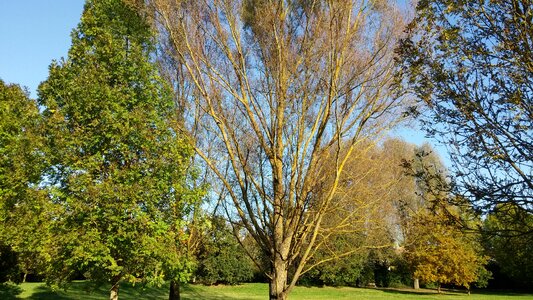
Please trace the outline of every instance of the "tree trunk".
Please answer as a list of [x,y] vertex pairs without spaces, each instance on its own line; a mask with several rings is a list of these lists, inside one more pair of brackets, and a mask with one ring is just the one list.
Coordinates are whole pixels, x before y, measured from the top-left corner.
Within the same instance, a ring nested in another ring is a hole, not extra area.
[[[284,201],[283,176],[282,163],[279,157],[283,156],[279,154],[272,160],[273,174],[274,198],[274,229],[273,234],[274,248],[270,254],[272,258],[271,277],[269,288],[270,300],[287,300],[287,288],[288,266],[287,259],[289,256],[290,240],[285,238],[286,230],[284,226],[285,220],[285,216],[282,209]],[[281,141],[277,141],[278,147]],[[278,148],[273,150],[278,150]]]
[[171,280],[170,284],[169,299],[170,300],[180,300],[180,291],[179,282],[175,280]]
[[25,283],[26,282],[27,274],[28,273],[24,272],[23,277],[23,278],[22,282]]
[[114,279],[112,283],[114,283],[113,284],[110,290],[110,300],[118,300],[119,284],[120,279]]
[[420,288],[419,284],[419,280],[420,279],[416,278],[414,280],[414,289],[418,289]]
[[276,257],[274,261],[273,271],[271,275],[272,277],[269,284],[269,288],[270,300],[286,300],[287,298],[286,283],[287,285],[287,273],[288,275],[287,265],[285,261],[283,261],[279,254],[275,254]]
[[438,292],[440,295],[441,291],[441,285],[442,284],[438,283]]
[[270,295],[269,299],[272,300],[286,300],[287,298],[287,293],[285,292],[283,288],[284,284],[278,281],[281,281],[277,278],[273,278],[269,284],[269,290]]

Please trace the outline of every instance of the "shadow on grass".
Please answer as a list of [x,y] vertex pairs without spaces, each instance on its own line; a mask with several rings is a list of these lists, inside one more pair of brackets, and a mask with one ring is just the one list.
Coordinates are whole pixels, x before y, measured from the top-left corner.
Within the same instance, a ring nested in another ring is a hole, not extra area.
[[[130,284],[124,283],[121,287],[119,291],[119,297],[123,297],[123,299],[145,299],[149,300],[164,299],[168,299],[168,293],[169,289],[168,284],[159,287],[155,286],[136,285],[134,286]],[[108,290],[105,292],[108,293]]]
[[43,284],[34,288],[33,293],[25,299],[40,300],[61,300],[84,299],[100,299],[103,297],[100,295],[94,295],[87,292],[83,290],[79,290],[75,288],[69,286],[69,289],[66,290],[62,289],[53,289],[50,287]]
[[22,289],[17,285],[9,283],[1,283],[0,286],[0,299],[9,300],[13,299],[17,299],[17,296],[22,293]]
[[49,287],[45,285],[43,285],[35,288],[33,292],[29,297],[28,297],[24,299],[41,300],[61,300],[82,299],[80,298],[74,298],[69,295],[63,290],[53,290]]
[[[73,299],[94,300],[105,299],[109,298],[109,286],[105,285],[99,285],[86,281],[79,281],[67,284],[66,289],[54,289],[44,283],[32,286],[30,294],[24,299],[39,300],[75,300]],[[154,286],[145,286],[141,284],[134,285],[127,283],[121,283],[119,291],[119,299],[155,300],[160,299],[168,299],[169,286],[168,283],[160,287]],[[242,300],[247,299],[244,293],[242,297],[238,296],[230,296],[208,289],[204,289],[203,286],[189,285],[184,285],[180,287],[182,300],[193,300],[197,299],[210,300]],[[13,300],[18,298],[23,291],[22,287],[12,284],[0,285],[0,300]]]
[[[90,282],[84,281],[86,282],[72,282],[67,285],[67,289],[53,289],[43,284],[35,288],[32,294],[27,299],[38,300],[36,299],[50,300],[54,299],[61,300],[68,300],[79,299],[90,300],[105,299],[109,297],[109,291],[106,286],[96,285]],[[166,299],[167,295],[164,289],[155,287],[145,287],[137,285],[133,286],[129,284],[121,284],[119,291],[119,298],[124,299],[145,299],[149,300],[162,299]]]

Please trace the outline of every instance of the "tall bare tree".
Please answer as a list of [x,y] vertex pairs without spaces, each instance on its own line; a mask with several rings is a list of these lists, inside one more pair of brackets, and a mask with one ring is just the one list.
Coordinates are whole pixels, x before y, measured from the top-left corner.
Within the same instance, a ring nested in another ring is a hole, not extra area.
[[[334,197],[348,158],[359,144],[375,139],[398,120],[400,100],[393,98],[389,84],[392,78],[393,50],[400,34],[403,20],[400,11],[387,1],[213,0],[186,1],[174,0],[150,0],[149,5],[155,13],[155,25],[160,32],[163,61],[172,66],[180,79],[177,89],[189,91],[184,102],[189,104],[185,117],[186,128],[197,137],[196,151],[222,187],[222,204],[231,220],[244,227],[255,240],[270,262],[265,272],[270,280],[270,299],[285,299],[301,275],[317,264],[308,264],[323,228],[324,214],[335,204]],[[315,197],[316,185],[325,182],[330,183],[321,189],[320,197]],[[323,173],[332,177],[324,180]]]

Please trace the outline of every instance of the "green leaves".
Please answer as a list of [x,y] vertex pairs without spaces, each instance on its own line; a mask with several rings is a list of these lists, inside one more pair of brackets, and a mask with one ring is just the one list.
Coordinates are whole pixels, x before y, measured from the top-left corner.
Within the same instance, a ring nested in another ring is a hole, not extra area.
[[38,135],[39,115],[36,103],[28,98],[27,94],[18,85],[7,85],[0,79],[0,195],[3,204],[7,204],[8,198],[16,201],[12,197],[20,196],[27,191],[29,184],[38,182],[42,165],[40,161],[42,158],[39,149],[41,142]]
[[198,269],[196,273],[198,280],[206,284],[215,284],[219,283],[230,284],[236,284],[248,281],[254,276],[254,266],[252,261],[248,257],[245,251],[233,235],[232,229],[223,218],[215,216],[209,219],[212,223],[204,234],[203,234],[198,256]]
[[[149,24],[141,15],[120,0],[90,0],[86,4],[80,25],[73,32],[72,46],[66,61],[51,64],[49,78],[39,87],[39,103],[43,106],[47,132],[47,139],[53,166],[47,174],[57,188],[52,195],[62,208],[54,218],[53,231],[59,238],[49,242],[48,248],[57,263],[50,266],[49,275],[66,281],[75,272],[83,272],[85,276],[97,281],[108,282],[119,278],[130,281],[143,280],[159,282],[165,275],[164,269],[169,270],[180,264],[178,257],[168,253],[176,253],[177,228],[173,227],[174,219],[183,217],[173,211],[184,209],[189,202],[178,203],[182,193],[187,193],[187,169],[192,152],[184,137],[176,134],[175,122],[177,118],[169,88],[159,77],[156,67],[150,60],[153,39]],[[188,201],[197,201],[192,196]]]
[[501,273],[508,277],[506,284],[518,287],[529,287],[533,281],[533,240],[531,235],[521,234],[516,233],[533,226],[533,215],[519,206],[510,204],[502,204],[497,206],[495,210],[488,215],[484,222],[483,230],[484,245],[487,252],[493,259],[493,261],[499,268]]
[[42,258],[39,254],[43,242],[47,237],[48,218],[46,214],[50,207],[40,186],[42,172],[47,165],[43,147],[43,139],[41,135],[41,121],[38,109],[35,101],[29,99],[27,93],[17,85],[9,85],[0,80],[0,242],[0,246],[13,252],[16,257],[19,271],[26,272],[35,272],[41,263]]

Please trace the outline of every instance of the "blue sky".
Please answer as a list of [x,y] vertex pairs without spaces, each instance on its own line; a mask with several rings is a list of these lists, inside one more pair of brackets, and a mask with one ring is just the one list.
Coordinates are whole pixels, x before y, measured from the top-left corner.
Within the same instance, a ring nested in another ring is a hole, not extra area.
[[[40,82],[46,79],[48,75],[48,67],[54,59],[58,60],[62,57],[66,57],[71,41],[70,33],[78,24],[83,8],[84,0],[0,0],[0,78],[8,83],[16,83],[28,88],[31,97],[36,98],[36,90]],[[426,141],[431,142],[425,139],[423,133],[418,130],[403,128],[395,131],[395,135],[399,135],[409,142],[419,145]],[[447,157],[445,147],[435,147],[446,163],[450,165]]]
[[53,59],[59,59],[67,54],[70,44],[70,33],[79,21],[83,8],[84,0],[0,0],[0,78],[9,83],[17,83],[28,88],[32,97],[36,96],[36,90],[40,82],[46,79],[48,75],[48,67]]

